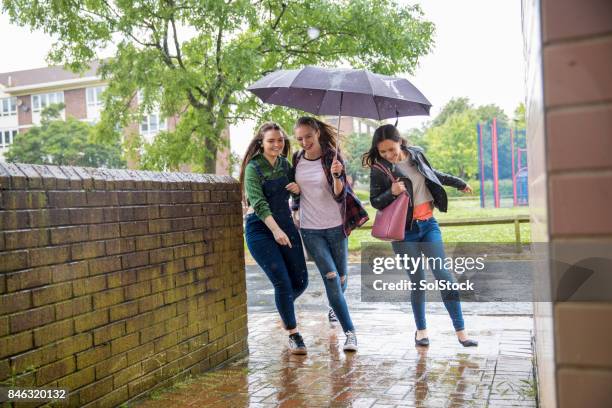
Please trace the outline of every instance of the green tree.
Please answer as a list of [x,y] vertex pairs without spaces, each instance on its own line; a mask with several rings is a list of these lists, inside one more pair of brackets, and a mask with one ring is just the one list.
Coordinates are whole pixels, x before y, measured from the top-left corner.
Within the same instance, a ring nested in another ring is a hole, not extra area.
[[455,114],[461,113],[466,111],[473,110],[473,106],[472,105],[467,97],[456,97],[458,98],[453,98],[445,105],[437,116],[433,120],[431,124],[433,126],[439,126],[443,124],[448,118]]
[[514,111],[513,122],[514,128],[519,129],[526,129],[526,109],[524,103],[521,102]]
[[502,108],[494,104],[490,104],[486,105],[483,105],[476,108],[476,115],[478,122],[490,122],[494,118],[496,118],[497,125],[500,127],[504,127],[508,128],[510,125],[509,123],[510,121],[507,115]]
[[6,154],[6,160],[10,162],[37,164],[70,165],[90,167],[125,168],[125,162],[121,156],[121,148],[119,144],[110,145],[96,143],[91,141],[92,126],[69,116],[65,121],[60,119],[60,113],[63,108],[63,103],[50,106],[43,110],[40,125],[32,127],[28,132],[18,135]]
[[357,182],[367,183],[369,178],[369,170],[364,168],[362,165],[362,155],[370,149],[372,141],[372,136],[365,133],[354,133],[343,139],[342,147],[342,151],[346,161],[346,172]]
[[[330,0],[275,0],[257,1],[199,0],[121,1],[93,0],[53,1],[3,0],[3,8],[15,23],[43,30],[57,39],[49,55],[51,61],[66,64],[73,69],[84,69],[90,61],[98,58],[100,50],[115,43],[117,51],[114,58],[103,61],[100,75],[111,82],[105,96],[105,109],[97,130],[100,138],[116,138],[114,130],[117,123],[124,127],[146,112],[159,108],[165,117],[180,114],[181,120],[172,135],[155,141],[161,147],[150,150],[150,163],[175,169],[181,162],[195,164],[207,171],[214,170],[216,151],[226,143],[220,135],[223,129],[241,119],[274,119],[286,122],[289,114],[286,110],[262,105],[244,89],[268,72],[311,64],[327,66],[345,64],[386,74],[413,72],[420,57],[428,53],[432,45],[433,24],[425,20],[419,6],[399,5],[395,0],[347,0],[342,2]],[[136,110],[134,102],[138,89],[142,93]]]
[[[507,178],[511,178],[512,170],[511,164],[512,158],[512,151],[510,133],[510,128],[513,124],[503,109],[494,104],[480,106],[474,111],[476,112],[477,122],[483,126],[483,131],[485,136],[483,146],[485,169],[491,169],[492,164],[491,147],[491,129],[494,117],[496,120],[497,133],[499,177],[502,179]],[[474,137],[476,137],[476,122],[474,125]]]
[[475,135],[475,131],[476,115],[474,110],[467,110],[460,113],[456,113],[449,116],[440,126],[433,126],[428,129],[426,133],[426,138],[428,142],[428,147],[427,154],[430,161],[433,166],[438,169],[455,175],[465,179],[473,178],[477,170],[477,147]]
[[474,107],[468,98],[460,97],[451,99],[430,123],[421,139],[422,145],[440,170],[470,178],[477,176],[479,171],[478,162],[477,124],[482,124],[484,134],[483,145],[485,168],[491,168],[491,129],[493,118],[497,121],[499,173],[500,178],[507,178],[511,177],[512,148],[510,144],[510,126],[513,125],[504,111],[497,105],[491,104]]
[[402,135],[407,141],[409,145],[421,147],[426,150],[428,149],[428,141],[426,135],[427,127],[423,126],[425,127],[419,128],[412,128],[410,129]]

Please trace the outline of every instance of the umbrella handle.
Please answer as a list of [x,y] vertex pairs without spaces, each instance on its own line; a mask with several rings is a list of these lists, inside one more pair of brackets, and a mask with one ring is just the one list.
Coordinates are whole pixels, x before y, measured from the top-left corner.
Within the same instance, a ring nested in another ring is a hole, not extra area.
[[[340,129],[341,117],[343,97],[343,92],[341,92],[340,95],[340,104],[338,117],[337,132],[337,145],[335,151],[335,155],[334,160],[338,159],[339,142],[340,136]],[[334,177],[339,178],[341,175],[341,173],[333,173]]]

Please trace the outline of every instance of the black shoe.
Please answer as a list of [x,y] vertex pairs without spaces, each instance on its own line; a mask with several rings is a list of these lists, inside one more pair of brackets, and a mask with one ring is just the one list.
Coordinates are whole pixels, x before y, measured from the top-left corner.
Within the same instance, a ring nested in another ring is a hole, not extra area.
[[292,354],[303,355],[307,354],[307,350],[302,337],[299,333],[289,334],[289,349]]
[[328,319],[330,323],[334,323],[338,322],[338,319],[334,311],[330,308],[328,312]]
[[459,340],[460,344],[464,345],[462,346],[465,347],[476,347],[478,346],[478,342],[476,340],[468,339],[463,341]]
[[421,346],[425,347],[429,346],[429,340],[427,337],[417,340],[417,331],[415,331],[415,346]]

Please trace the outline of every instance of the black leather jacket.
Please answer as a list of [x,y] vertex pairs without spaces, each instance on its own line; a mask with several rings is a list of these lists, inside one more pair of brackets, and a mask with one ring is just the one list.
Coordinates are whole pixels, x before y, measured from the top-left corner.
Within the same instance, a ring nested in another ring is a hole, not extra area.
[[[454,187],[462,191],[467,185],[462,179],[438,171],[432,168],[425,156],[422,148],[416,146],[402,147],[416,165],[418,170],[425,178],[425,182],[434,199],[434,206],[443,212],[447,212],[448,202],[447,195],[442,185]],[[370,201],[373,207],[379,210],[383,209],[393,202],[396,197],[392,194],[391,189],[392,182],[388,176],[380,170],[374,167],[370,171]],[[395,177],[401,177],[405,185],[410,198],[410,202],[406,222],[406,226],[410,225],[412,221],[413,207],[413,193],[412,184],[407,176],[398,167],[383,158],[379,163],[388,168]]]

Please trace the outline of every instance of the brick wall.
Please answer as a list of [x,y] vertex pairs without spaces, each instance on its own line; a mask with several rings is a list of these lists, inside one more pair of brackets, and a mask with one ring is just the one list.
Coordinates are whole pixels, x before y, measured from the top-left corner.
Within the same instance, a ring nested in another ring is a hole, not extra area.
[[229,177],[180,173],[162,173],[10,164],[0,163],[0,380],[15,379],[21,386],[69,388],[71,406],[115,406],[172,381],[176,376],[206,370],[246,351],[247,321],[241,210],[239,184]]
[[[534,241],[548,241],[552,257],[572,263],[589,256],[608,258],[612,242],[612,218],[609,212],[612,190],[612,80],[610,73],[612,62],[612,2],[604,0],[522,0],[525,26],[537,26],[537,30],[524,29],[529,49],[533,50],[528,77],[535,79],[528,82],[528,135],[530,154],[529,174],[531,186],[530,204],[536,235]],[[537,306],[542,313],[536,313],[536,339],[539,344],[538,353],[541,407],[612,407],[612,324],[612,302],[559,302]],[[551,270],[545,270],[539,278],[554,288],[559,279]],[[576,253],[575,246],[582,249]]]
[[71,116],[77,119],[87,119],[86,88],[77,88],[79,89],[64,90],[64,95],[65,111],[67,117]]
[[[21,103],[21,104],[18,108],[17,112],[18,116],[18,122],[19,126],[28,125],[32,125],[31,95],[25,95],[23,96],[19,96],[18,99]],[[23,128],[20,132],[24,131]]]

